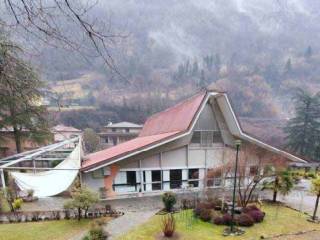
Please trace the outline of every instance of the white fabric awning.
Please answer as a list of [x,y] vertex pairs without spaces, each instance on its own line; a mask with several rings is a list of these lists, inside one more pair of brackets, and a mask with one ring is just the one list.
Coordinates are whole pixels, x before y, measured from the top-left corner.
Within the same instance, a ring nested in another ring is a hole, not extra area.
[[81,160],[81,151],[80,144],[78,144],[68,157],[59,164],[52,170],[33,173],[10,172],[11,174],[17,184],[21,190],[26,191],[32,189],[34,192],[34,196],[41,197],[47,197],[56,195],[68,189],[71,185],[79,172]]

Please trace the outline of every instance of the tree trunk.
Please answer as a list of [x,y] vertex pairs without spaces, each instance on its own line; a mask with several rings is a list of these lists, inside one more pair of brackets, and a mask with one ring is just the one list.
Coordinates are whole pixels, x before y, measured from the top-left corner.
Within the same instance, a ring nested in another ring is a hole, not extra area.
[[277,200],[277,193],[279,193],[275,190],[274,189],[273,196],[273,202],[276,202]]
[[88,207],[87,209],[86,207],[85,212],[85,218],[87,218]]
[[21,137],[20,132],[16,126],[14,126],[13,129],[14,136],[16,147],[16,149],[17,153],[21,153],[22,152],[21,141]]
[[78,221],[80,221],[81,217],[81,208],[78,208]]
[[312,219],[315,220],[316,220],[317,211],[319,203],[320,194],[318,194],[317,197],[315,205],[315,207]]
[[278,192],[277,188],[278,189],[279,180],[277,176],[275,179],[274,186],[273,198],[273,202],[276,202],[277,200],[277,196]]

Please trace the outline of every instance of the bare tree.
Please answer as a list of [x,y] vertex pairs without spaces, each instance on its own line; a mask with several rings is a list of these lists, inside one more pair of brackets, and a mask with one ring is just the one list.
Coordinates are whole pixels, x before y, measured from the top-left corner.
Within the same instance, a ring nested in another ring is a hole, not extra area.
[[[0,24],[4,27],[12,29],[21,29],[27,33],[39,39],[45,43],[77,51],[84,55],[95,53],[94,55],[101,57],[109,68],[114,72],[119,73],[116,67],[111,51],[119,38],[126,37],[121,34],[114,33],[111,27],[110,19],[106,18],[102,21],[96,18],[90,13],[97,4],[97,1],[59,0],[46,1],[38,0],[4,0],[4,9],[6,14],[0,14]],[[82,37],[74,36],[75,32],[83,32]],[[90,42],[91,47],[87,48],[87,42]],[[66,21],[68,23],[67,30],[65,25]]]
[[[278,156],[270,153],[261,148],[248,143],[244,143],[241,148],[238,165],[237,178],[238,198],[239,204],[243,207],[247,206],[252,199],[253,194],[258,188],[264,179],[274,176],[275,170],[280,168],[282,169],[286,166],[286,162],[284,158]],[[207,178],[212,180],[217,177],[221,177],[224,182],[234,178],[235,156],[235,152],[231,151],[226,158],[227,160],[222,164],[219,167],[208,170]],[[230,154],[233,153],[234,157]]]

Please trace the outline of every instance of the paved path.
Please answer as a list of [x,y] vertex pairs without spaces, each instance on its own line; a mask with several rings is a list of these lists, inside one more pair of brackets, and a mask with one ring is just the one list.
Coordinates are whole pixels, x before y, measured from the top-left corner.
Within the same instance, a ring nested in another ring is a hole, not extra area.
[[157,211],[158,210],[147,210],[149,211],[133,212],[128,212],[124,215],[113,220],[108,223],[105,228],[109,233],[112,236],[109,239],[113,240],[129,231],[133,229],[137,226],[146,222],[153,216],[154,216]]
[[152,197],[146,197],[126,199],[110,200],[105,202],[106,204],[110,204],[113,208],[117,210],[125,213],[124,215],[108,222],[105,228],[110,234],[113,240],[119,236],[120,236],[131,230],[137,226],[149,220],[158,211],[162,208],[161,196],[154,196]]
[[[309,180],[302,180],[289,195],[285,196],[281,196],[280,195],[279,200],[300,211],[305,212],[306,212],[311,215],[313,214],[316,198],[316,196],[312,195],[310,192],[310,184],[311,184]],[[320,215],[320,208],[318,208],[318,212],[317,213],[319,217]]]

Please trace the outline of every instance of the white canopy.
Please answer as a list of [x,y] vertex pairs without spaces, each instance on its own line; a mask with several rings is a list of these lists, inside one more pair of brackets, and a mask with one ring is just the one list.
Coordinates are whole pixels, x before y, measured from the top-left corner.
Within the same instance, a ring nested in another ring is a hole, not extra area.
[[34,196],[41,197],[47,197],[56,195],[68,189],[73,182],[79,172],[81,159],[80,160],[81,152],[80,144],[78,144],[66,159],[59,164],[52,170],[33,173],[10,172],[12,176],[21,190],[26,191],[31,189],[34,190]]

